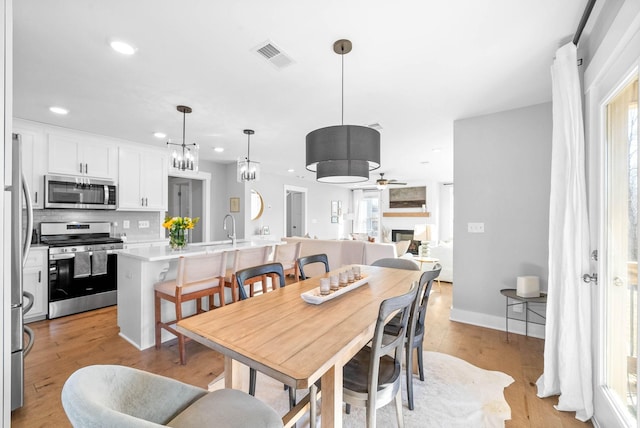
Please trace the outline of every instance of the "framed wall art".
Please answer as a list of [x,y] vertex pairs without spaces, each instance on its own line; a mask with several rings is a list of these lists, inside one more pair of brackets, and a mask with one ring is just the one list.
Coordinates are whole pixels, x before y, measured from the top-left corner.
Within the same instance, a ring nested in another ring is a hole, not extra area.
[[389,208],[422,208],[426,203],[426,186],[421,186],[419,187],[391,188],[389,190]]
[[231,197],[230,200],[230,212],[240,212],[240,198],[238,197]]

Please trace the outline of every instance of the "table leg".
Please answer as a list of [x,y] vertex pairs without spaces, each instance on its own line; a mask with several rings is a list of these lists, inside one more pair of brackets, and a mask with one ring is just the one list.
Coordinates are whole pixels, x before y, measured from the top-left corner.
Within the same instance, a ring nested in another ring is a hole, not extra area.
[[342,427],[342,412],[343,390],[343,376],[342,367],[332,366],[321,378],[322,397],[321,404],[322,428]]
[[243,385],[242,384],[243,377],[242,372],[242,368],[245,368],[246,366],[235,360],[225,355],[224,360],[224,364],[225,388],[239,389],[241,390]]
[[508,323],[509,317],[508,318],[509,305],[509,299],[510,298],[506,297],[505,310],[505,324],[506,324],[505,328],[506,334],[506,339],[508,343],[509,341]]
[[524,302],[523,305],[524,305],[525,315],[525,334],[527,338],[528,336],[528,319],[529,315],[528,302]]
[[316,428],[317,424],[317,386],[314,384],[312,384],[309,389],[310,401],[310,428]]

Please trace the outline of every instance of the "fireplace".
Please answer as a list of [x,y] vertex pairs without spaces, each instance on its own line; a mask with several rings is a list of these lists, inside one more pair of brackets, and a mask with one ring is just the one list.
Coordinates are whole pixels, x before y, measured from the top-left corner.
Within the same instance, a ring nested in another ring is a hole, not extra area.
[[414,231],[412,230],[393,229],[392,231],[392,235],[391,237],[393,242],[398,242],[404,240],[413,240],[413,235]]
[[392,229],[391,236],[393,242],[396,242],[408,240],[411,242],[407,250],[407,252],[417,255],[419,250],[420,242],[413,240],[414,232],[413,230]]

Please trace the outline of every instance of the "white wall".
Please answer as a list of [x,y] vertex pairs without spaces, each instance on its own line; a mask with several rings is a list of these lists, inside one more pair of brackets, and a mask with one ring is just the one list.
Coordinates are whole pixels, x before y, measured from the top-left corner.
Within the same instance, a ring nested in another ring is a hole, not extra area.
[[[551,102],[519,109],[473,118],[459,120],[454,123],[454,180],[455,184],[454,245],[454,278],[452,319],[504,330],[505,299],[500,293],[501,288],[515,288],[516,277],[520,275],[536,275],[541,277],[541,288],[546,288],[548,269],[548,223],[551,155],[552,113]],[[485,232],[480,234],[467,232],[468,222],[484,222]],[[542,335],[543,328],[533,333]]]
[[[340,223],[331,223],[331,201],[342,201],[343,210],[345,214],[349,205],[350,190],[340,186],[320,183],[310,180],[304,180],[266,173],[262,172],[260,181],[247,185],[248,191],[252,188],[259,192],[263,198],[265,206],[263,214],[260,218],[254,221],[247,219],[247,225],[246,236],[256,235],[263,226],[269,226],[271,237],[279,239],[285,235],[284,211],[285,203],[285,185],[294,186],[307,189],[307,231],[310,236],[322,239],[340,239],[350,232],[350,223],[342,219]],[[246,197],[248,202],[249,194],[247,193]]]
[[449,184],[441,183],[439,185],[440,192],[439,205],[438,239],[442,241],[452,241],[454,236],[453,234],[454,226],[453,222],[454,214],[454,185],[450,183]]
[[[222,224],[224,216],[229,212],[229,194],[235,190],[235,186],[229,189],[227,183],[228,180],[227,173],[228,166],[224,164],[200,160],[199,163],[199,170],[211,174],[210,199],[211,203],[210,230],[210,239],[214,241],[227,239],[226,234],[223,229]],[[237,223],[241,221],[239,215],[234,214]]]
[[[285,196],[284,185],[308,188],[307,201],[308,224],[307,229],[310,236],[325,239],[339,239],[349,232],[344,230],[348,225],[344,222],[336,224],[330,221],[332,200],[341,200],[344,208],[348,206],[350,190],[342,187],[289,177],[261,172],[261,180],[250,183],[238,183],[236,177],[236,163],[224,164],[205,161],[200,161],[199,170],[211,174],[211,240],[223,240],[228,238],[222,227],[224,216],[230,212],[230,197],[240,197],[240,212],[232,214],[236,221],[236,234],[238,238],[250,238],[259,233],[263,226],[268,226],[272,239],[279,239],[285,235],[284,222],[284,204]],[[250,194],[252,188],[262,194],[264,209],[262,216],[256,220],[250,220]]]

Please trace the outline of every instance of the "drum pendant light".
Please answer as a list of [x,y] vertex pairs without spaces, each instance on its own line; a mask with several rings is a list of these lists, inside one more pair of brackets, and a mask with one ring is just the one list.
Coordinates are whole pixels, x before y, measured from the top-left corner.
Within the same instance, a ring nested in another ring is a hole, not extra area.
[[318,129],[311,132],[306,136],[306,170],[316,172],[316,181],[330,183],[355,183],[369,180],[369,171],[374,170],[380,167],[380,132],[370,127],[354,125],[344,125],[344,56],[352,50],[352,43],[348,40],[343,39],[335,42],[333,46],[334,52],[342,57],[342,116],[341,125],[327,127]]

